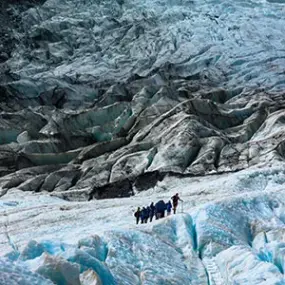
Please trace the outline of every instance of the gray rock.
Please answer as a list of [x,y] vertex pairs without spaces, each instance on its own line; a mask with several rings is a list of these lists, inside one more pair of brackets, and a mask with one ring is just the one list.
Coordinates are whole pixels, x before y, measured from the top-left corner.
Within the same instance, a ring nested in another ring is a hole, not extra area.
[[115,150],[127,144],[127,140],[124,138],[119,138],[113,140],[109,142],[96,143],[96,144],[89,146],[83,149],[79,154],[74,161],[74,163],[81,163],[86,160],[91,158],[95,158],[105,153],[107,153]]
[[80,176],[81,172],[78,168],[78,167],[71,165],[67,165],[69,166],[64,167],[57,171],[53,172],[45,177],[45,179],[42,184],[41,189],[42,190],[50,192],[55,191],[60,191],[58,192],[64,191],[70,188],[75,185]]
[[26,180],[18,186],[16,187],[19,189],[23,191],[28,191],[39,192],[43,183],[44,183],[45,177],[46,179],[47,174],[41,174],[43,175],[38,175],[34,177],[30,177],[32,178]]
[[121,197],[128,197],[134,194],[131,182],[127,179],[123,180],[121,180],[117,182],[111,183],[99,188],[94,188],[90,195],[89,199],[95,198],[96,199],[112,198]]

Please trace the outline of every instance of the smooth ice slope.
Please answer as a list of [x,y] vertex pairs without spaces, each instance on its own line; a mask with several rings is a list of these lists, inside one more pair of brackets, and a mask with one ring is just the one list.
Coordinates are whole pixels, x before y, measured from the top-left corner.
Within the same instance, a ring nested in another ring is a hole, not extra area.
[[[57,198],[41,194],[27,194],[15,189],[4,196],[1,202],[1,255],[7,258],[16,265],[41,275],[57,284],[227,284],[284,284],[284,235],[285,231],[284,164],[280,166],[243,171],[235,174],[200,178],[168,179],[149,191],[139,193],[134,197],[130,198],[83,202],[64,202]],[[167,199],[177,191],[184,199],[184,214],[180,205],[178,214],[146,225],[135,226],[133,212],[136,206],[142,206],[159,199]]]

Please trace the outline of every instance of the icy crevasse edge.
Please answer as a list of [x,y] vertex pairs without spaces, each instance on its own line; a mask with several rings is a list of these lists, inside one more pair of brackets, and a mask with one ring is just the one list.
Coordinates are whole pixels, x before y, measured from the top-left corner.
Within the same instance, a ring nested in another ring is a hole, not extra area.
[[[103,284],[235,284],[284,284],[284,241],[285,237],[284,216],[284,191],[277,191],[273,193],[267,193],[262,196],[257,193],[219,202],[209,203],[192,213],[192,217],[188,214],[179,214],[135,230],[117,230],[105,232],[101,237],[95,236],[81,240],[75,245],[69,245],[55,240],[38,242],[32,241],[20,252],[15,264],[24,264],[32,271],[40,274],[58,284],[85,284],[82,273],[90,269],[94,271],[93,276]],[[7,257],[12,259],[16,256],[8,253]]]

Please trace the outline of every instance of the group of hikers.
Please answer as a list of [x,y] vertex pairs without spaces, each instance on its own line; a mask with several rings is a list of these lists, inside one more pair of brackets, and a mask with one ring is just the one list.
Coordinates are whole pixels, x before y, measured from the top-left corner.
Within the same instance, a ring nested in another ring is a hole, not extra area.
[[154,216],[156,220],[165,217],[165,210],[167,214],[167,216],[171,214],[171,209],[173,209],[173,214],[176,214],[176,210],[178,205],[178,201],[182,201],[183,202],[182,198],[181,200],[178,193],[175,194],[175,195],[171,197],[172,201],[172,204],[170,200],[166,203],[162,200],[158,201],[155,205],[153,202],[149,206],[140,208],[141,207],[138,207],[136,213],[135,211],[134,215],[136,219],[136,224],[138,224],[140,220],[142,224],[146,222],[147,224],[148,218],[151,223],[153,219]]

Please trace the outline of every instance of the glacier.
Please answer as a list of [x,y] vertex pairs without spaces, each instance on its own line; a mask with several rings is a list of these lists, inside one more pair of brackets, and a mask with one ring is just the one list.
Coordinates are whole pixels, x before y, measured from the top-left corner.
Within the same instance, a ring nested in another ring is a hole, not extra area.
[[[5,280],[0,284],[7,284],[8,276],[4,269],[8,267],[15,278],[20,275],[24,282],[8,284],[25,284],[29,278],[36,278],[28,284],[73,284],[284,284],[284,235],[285,231],[284,164],[278,166],[246,170],[235,173],[209,177],[179,178],[174,179],[170,177],[162,181],[155,188],[141,192],[132,197],[82,202],[70,202],[42,193],[23,192],[16,189],[8,192],[1,200],[1,234],[0,238],[1,266],[0,280]],[[147,205],[152,201],[160,199],[168,200],[170,195],[178,191],[184,200],[183,211],[180,203],[177,214],[150,223],[136,225],[133,213],[137,206]]]
[[[36,7],[28,10],[23,16],[23,23],[28,31],[28,40],[35,40],[36,46],[28,56],[26,49],[17,49],[9,65],[23,78],[32,78],[37,90],[30,92],[30,96],[35,96],[42,88],[43,84],[53,84],[52,81],[65,77],[77,83],[85,82],[110,81],[116,82],[123,81],[133,75],[146,76],[164,65],[170,75],[186,77],[200,76],[211,82],[217,82],[228,85],[233,89],[245,86],[252,88],[266,87],[270,89],[284,89],[284,80],[282,74],[284,63],[284,6],[276,1],[257,0],[232,2],[204,0],[199,2],[190,0],[168,1],[155,0],[151,1],[126,0],[122,1],[59,1],[51,0],[45,2],[40,8]],[[21,89],[25,83],[19,83],[14,88]],[[85,97],[97,95],[86,94]]]
[[127,197],[134,194],[137,189],[148,189],[146,182],[153,186],[170,173],[185,176],[195,176],[238,171],[259,164],[270,164],[284,160],[285,154],[283,127],[284,119],[284,5],[277,1],[199,1],[89,1],[34,1],[23,6],[5,1],[3,5],[7,12],[2,15],[5,38],[9,37],[14,46],[7,50],[2,45],[0,76],[0,197],[15,186],[23,191],[52,192],[59,197],[67,200],[84,201],[92,199]]
[[[3,0],[0,5],[0,261],[0,284],[121,285],[183,285],[187,284],[216,285],[280,285],[285,284],[285,187],[285,115],[284,111],[285,93],[285,2],[281,0],[200,0],[115,0],[27,0],[21,1]],[[177,192],[185,202],[179,202],[178,213],[146,224],[135,225],[134,210],[160,200],[167,201]]]

